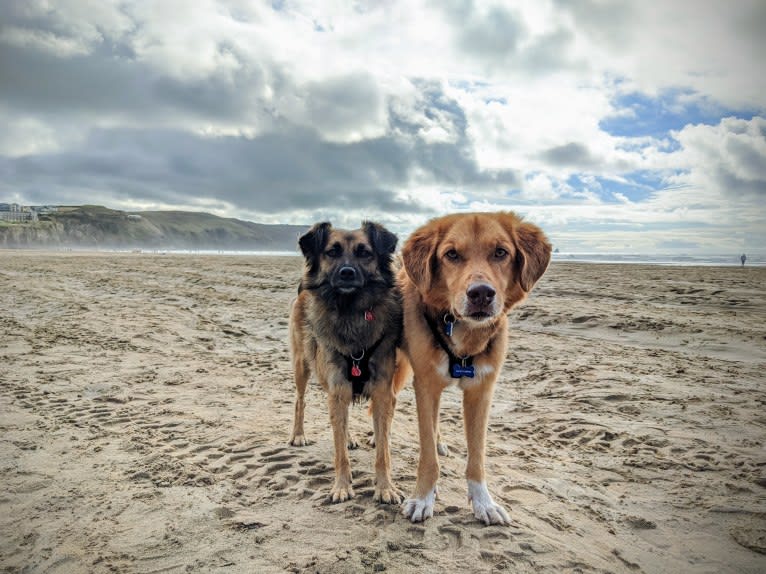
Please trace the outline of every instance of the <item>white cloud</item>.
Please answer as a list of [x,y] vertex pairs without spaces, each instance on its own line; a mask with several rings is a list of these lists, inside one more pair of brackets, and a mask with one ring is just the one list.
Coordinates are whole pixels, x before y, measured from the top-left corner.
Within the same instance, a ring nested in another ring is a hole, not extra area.
[[763,109],[766,84],[759,55],[766,52],[766,37],[762,32],[766,23],[766,5],[759,0],[737,0],[729,3],[683,1],[606,3],[595,0],[580,0],[573,2],[560,2],[559,9],[572,15],[571,24],[579,45],[594,67],[606,71],[611,71],[626,80],[631,89],[654,93],[670,86],[686,86],[699,93],[731,107],[754,107]]
[[672,154],[678,168],[685,171],[670,178],[670,182],[677,185],[686,185],[696,189],[706,191],[715,190],[728,197],[739,200],[748,197],[756,197],[761,201],[766,200],[766,118],[756,117],[749,121],[730,117],[722,119],[717,126],[699,125],[689,125],[674,134],[681,146],[681,150]]
[[61,36],[52,32],[28,29],[17,27],[7,27],[0,31],[0,43],[5,43],[25,48],[29,47],[45,51],[60,57],[67,57],[85,54],[91,50],[88,42],[81,38]]

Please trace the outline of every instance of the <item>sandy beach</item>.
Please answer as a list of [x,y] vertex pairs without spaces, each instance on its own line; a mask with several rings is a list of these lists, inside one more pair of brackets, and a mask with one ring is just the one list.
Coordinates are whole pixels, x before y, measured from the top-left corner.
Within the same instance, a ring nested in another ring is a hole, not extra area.
[[[294,392],[287,340],[287,315],[303,265],[299,257],[222,256],[1,251],[0,260],[0,571],[21,573],[118,572],[322,573],[601,572],[762,573],[766,564],[766,268],[681,267],[553,263],[526,303],[511,313],[511,341],[496,392],[489,429],[487,466],[490,491],[508,509],[513,525],[485,527],[470,514],[464,482],[465,452],[458,390],[450,389],[443,396],[441,430],[452,451],[443,461],[435,518],[413,526],[393,507],[372,502],[373,450],[365,444],[351,453],[356,499],[336,506],[325,501],[332,481],[332,439],[324,396],[314,382],[307,393],[306,430],[310,446],[289,447]],[[418,451],[414,394],[409,384],[399,397],[392,433],[393,477],[405,494],[412,492]],[[366,409],[357,405],[351,415],[352,431],[361,438],[371,431]]]

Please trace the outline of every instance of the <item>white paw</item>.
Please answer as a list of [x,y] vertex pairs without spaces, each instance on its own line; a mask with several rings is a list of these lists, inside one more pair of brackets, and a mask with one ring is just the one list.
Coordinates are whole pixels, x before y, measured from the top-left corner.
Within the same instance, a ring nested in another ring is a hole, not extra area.
[[510,519],[504,508],[494,502],[484,482],[479,482],[468,480],[468,498],[471,503],[475,517],[487,525],[495,524],[506,525],[510,525]]
[[413,522],[421,522],[433,516],[433,512],[436,494],[436,487],[423,498],[412,498],[405,500],[402,506],[402,514]]
[[449,456],[450,452],[449,448],[447,444],[443,442],[437,442],[437,451],[440,456],[445,457]]

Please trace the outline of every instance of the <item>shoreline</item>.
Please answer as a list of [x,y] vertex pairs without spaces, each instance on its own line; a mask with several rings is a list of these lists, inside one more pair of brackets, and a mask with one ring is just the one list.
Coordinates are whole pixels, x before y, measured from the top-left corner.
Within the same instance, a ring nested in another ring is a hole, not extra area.
[[[739,261],[730,263],[720,260],[725,256],[679,256],[669,255],[648,256],[609,254],[599,255],[592,254],[579,255],[554,254],[550,265],[559,264],[627,265],[669,266],[670,267],[688,267],[755,268],[766,267],[766,256],[752,256],[743,267]],[[127,249],[69,248],[25,248],[0,248],[0,255],[26,253],[48,255],[135,255],[231,257],[235,256],[252,257],[302,257],[298,251],[228,250],[185,250],[163,249]]]

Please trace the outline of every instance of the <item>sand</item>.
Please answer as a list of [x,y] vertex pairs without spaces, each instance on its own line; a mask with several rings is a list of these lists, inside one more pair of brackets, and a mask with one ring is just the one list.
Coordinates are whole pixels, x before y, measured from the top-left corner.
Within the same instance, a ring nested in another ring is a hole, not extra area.
[[[554,263],[527,302],[511,314],[511,343],[495,397],[489,429],[487,470],[490,489],[512,516],[513,525],[484,527],[470,513],[463,476],[466,455],[457,389],[447,390],[442,401],[442,432],[452,451],[443,463],[436,517],[414,526],[397,509],[372,502],[373,450],[365,444],[351,454],[357,498],[336,506],[325,501],[332,479],[332,441],[324,395],[314,382],[307,395],[306,428],[310,446],[288,447],[294,395],[287,343],[287,313],[302,268],[299,257],[47,253],[0,251],[0,567],[2,572],[435,572],[766,572],[766,268],[722,268]],[[414,394],[408,385],[400,396],[392,433],[393,476],[402,490],[411,494],[418,451]],[[364,407],[355,407],[351,417],[354,434],[364,438],[372,426]]]

